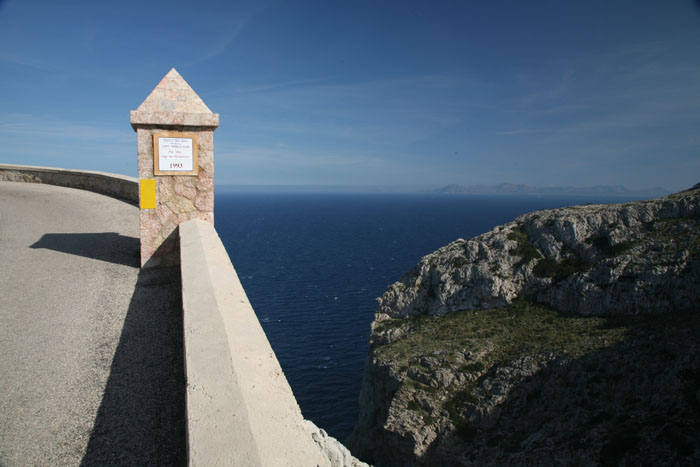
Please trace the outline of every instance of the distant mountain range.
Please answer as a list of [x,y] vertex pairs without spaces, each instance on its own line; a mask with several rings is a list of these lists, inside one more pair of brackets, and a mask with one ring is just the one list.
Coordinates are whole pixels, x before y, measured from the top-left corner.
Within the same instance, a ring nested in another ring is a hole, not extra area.
[[522,184],[502,183],[494,185],[471,185],[467,186],[456,184],[450,184],[435,190],[436,193],[453,194],[471,194],[494,195],[584,195],[588,196],[592,195],[611,196],[646,196],[655,197],[668,195],[671,191],[660,187],[644,189],[631,190],[621,185],[605,186],[578,187],[564,186],[552,186],[548,187],[532,186]]

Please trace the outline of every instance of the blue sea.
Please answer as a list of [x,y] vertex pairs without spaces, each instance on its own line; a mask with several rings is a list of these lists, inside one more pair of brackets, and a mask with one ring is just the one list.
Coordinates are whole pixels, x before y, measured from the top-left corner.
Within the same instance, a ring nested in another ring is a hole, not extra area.
[[216,227],[251,302],[284,371],[304,415],[342,442],[349,434],[358,418],[358,400],[365,358],[367,354],[369,330],[378,297],[424,256],[458,238],[474,237],[527,212],[575,204],[629,201],[625,199],[571,197],[567,198],[421,194],[265,193],[228,192],[217,190],[215,211]]

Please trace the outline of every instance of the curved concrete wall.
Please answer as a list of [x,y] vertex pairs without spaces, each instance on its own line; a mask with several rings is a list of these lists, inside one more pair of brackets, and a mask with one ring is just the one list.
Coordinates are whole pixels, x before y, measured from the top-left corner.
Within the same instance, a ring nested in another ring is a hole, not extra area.
[[67,169],[7,164],[0,164],[0,181],[7,181],[50,184],[91,191],[120,199],[137,206],[139,201],[138,184],[137,178],[103,172],[83,171]]
[[347,449],[303,417],[289,385],[240,282],[227,253],[213,225],[200,220],[192,220],[180,224],[181,266],[187,396],[187,421],[189,465],[302,466],[357,466],[366,465],[353,458]]

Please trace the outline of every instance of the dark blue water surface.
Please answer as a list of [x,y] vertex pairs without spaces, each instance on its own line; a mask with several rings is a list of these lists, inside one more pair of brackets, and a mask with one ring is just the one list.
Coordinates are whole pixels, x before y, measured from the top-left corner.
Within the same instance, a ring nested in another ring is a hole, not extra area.
[[528,211],[591,202],[615,202],[619,200],[583,198],[513,197],[383,194],[235,193],[217,191],[215,217],[218,232],[305,416],[340,440],[348,435],[357,419],[359,393],[364,362],[367,353],[369,328],[376,305],[375,299],[423,256],[459,238],[473,237]]

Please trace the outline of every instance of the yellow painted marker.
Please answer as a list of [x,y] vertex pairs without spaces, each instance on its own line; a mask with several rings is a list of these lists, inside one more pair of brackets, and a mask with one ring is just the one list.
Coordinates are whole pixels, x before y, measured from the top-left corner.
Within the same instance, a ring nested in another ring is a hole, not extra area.
[[156,179],[140,179],[140,209],[156,209]]

